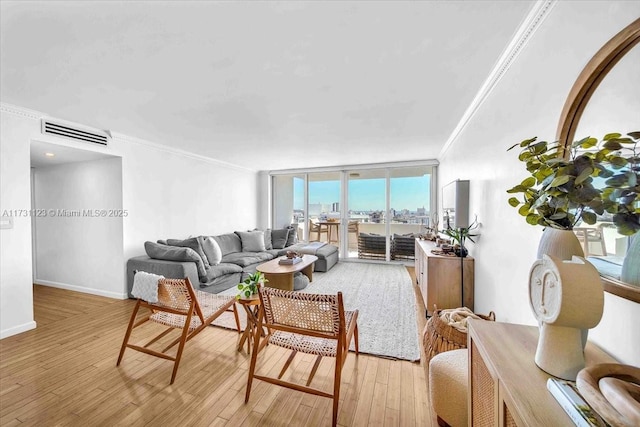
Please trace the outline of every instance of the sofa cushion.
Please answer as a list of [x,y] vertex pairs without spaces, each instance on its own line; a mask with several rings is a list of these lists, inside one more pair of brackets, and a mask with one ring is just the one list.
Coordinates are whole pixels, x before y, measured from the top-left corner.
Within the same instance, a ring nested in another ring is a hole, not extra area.
[[272,243],[273,249],[283,249],[287,242],[289,231],[288,227],[283,229],[275,229],[271,231],[272,239]]
[[198,275],[201,280],[206,276],[206,270],[201,257],[192,249],[188,247],[184,247],[165,245],[147,241],[144,246],[147,254],[150,258],[175,261],[188,261],[195,262],[198,271]]
[[242,244],[240,238],[237,234],[233,233],[227,233],[222,235],[212,236],[218,243],[221,249],[223,257],[228,254],[239,252],[242,252]]
[[209,236],[203,236],[203,240],[202,247],[204,252],[208,259],[210,265],[213,266],[217,265],[221,262],[222,256],[222,251],[217,241],[213,237]]
[[193,249],[201,258],[204,264],[205,268],[209,268],[210,264],[207,257],[204,252],[202,246],[202,239],[195,237],[182,240],[178,239],[167,239],[167,245],[174,246],[183,247],[187,247]]
[[206,281],[203,282],[209,282],[225,275],[235,273],[242,273],[242,267],[238,265],[229,263],[221,263],[211,266],[206,273]]
[[264,237],[264,232],[259,230],[249,231],[245,232],[241,231],[234,232],[240,237],[242,245],[242,252],[262,252],[266,250],[265,246]]
[[221,262],[235,264],[244,267],[255,264],[267,261],[273,259],[273,255],[267,252],[245,252],[243,253],[235,253],[224,255]]

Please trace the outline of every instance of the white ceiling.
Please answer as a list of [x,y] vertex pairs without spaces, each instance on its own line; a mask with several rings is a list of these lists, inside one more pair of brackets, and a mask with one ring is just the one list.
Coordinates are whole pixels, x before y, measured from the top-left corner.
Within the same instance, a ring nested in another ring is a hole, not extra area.
[[43,112],[50,116],[159,143],[253,169],[288,169],[435,158],[532,6],[532,1],[429,1],[233,2],[51,1],[17,2],[1,1],[0,101]]

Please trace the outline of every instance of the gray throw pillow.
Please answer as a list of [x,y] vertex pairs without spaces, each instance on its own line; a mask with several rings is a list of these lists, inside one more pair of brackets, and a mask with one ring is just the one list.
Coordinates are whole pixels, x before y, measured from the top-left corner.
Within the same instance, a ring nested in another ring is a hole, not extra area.
[[286,228],[289,230],[289,231],[286,244],[285,243],[285,247],[287,247],[297,243],[298,241],[298,225],[296,224],[292,224]]
[[206,270],[201,257],[192,249],[188,247],[184,247],[165,245],[148,241],[144,244],[147,255],[151,258],[165,260],[187,262],[195,262],[197,267],[199,278],[206,277]]
[[249,231],[245,232],[241,231],[234,232],[240,237],[242,244],[242,252],[261,252],[265,251],[264,232],[258,230],[256,231]]
[[221,261],[222,257],[222,251],[217,241],[212,237],[203,237],[203,241],[202,246],[204,252],[208,259],[210,265],[214,266],[218,265]]
[[264,232],[265,250],[273,250],[272,239],[271,229],[266,229]]
[[205,268],[209,268],[210,264],[206,255],[203,250],[201,242],[197,237],[194,237],[182,240],[176,239],[167,239],[167,245],[174,246],[183,247],[187,247],[193,249],[201,258],[204,264]]
[[275,229],[271,231],[272,239],[272,243],[273,249],[283,249],[287,242],[288,235],[290,230],[287,228],[282,229]]

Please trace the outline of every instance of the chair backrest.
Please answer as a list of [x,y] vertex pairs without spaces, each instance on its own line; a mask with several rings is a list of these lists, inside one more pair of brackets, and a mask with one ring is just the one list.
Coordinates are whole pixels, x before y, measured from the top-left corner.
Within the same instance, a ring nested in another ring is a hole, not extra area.
[[315,223],[312,219],[309,219],[309,230],[311,231],[315,231],[319,230],[320,226],[320,225]]
[[155,305],[174,313],[186,315],[192,306],[196,315],[200,318],[201,322],[204,322],[204,317],[189,278],[181,279],[169,279],[165,278],[158,281],[158,301]]
[[359,221],[355,220],[356,221],[349,221],[348,224],[348,232],[351,233],[359,233]]
[[281,290],[274,288],[264,287],[259,290],[264,316],[263,324],[269,328],[279,330],[327,338],[336,338],[345,331],[345,316],[342,295],[339,291],[337,295],[312,294]]

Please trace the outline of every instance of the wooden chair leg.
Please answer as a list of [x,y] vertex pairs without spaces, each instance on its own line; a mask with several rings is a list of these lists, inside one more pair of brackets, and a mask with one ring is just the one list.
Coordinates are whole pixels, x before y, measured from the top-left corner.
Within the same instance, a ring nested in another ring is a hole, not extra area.
[[341,379],[342,361],[338,359],[342,359],[340,353],[336,358],[334,378],[333,404],[332,425],[334,427],[336,427],[337,423],[338,410],[340,387]]
[[278,376],[278,379],[280,379],[283,375],[290,365],[297,352],[296,350],[293,350],[290,355],[285,364],[281,370]]
[[322,356],[317,356],[316,360],[312,369],[309,377],[307,381],[306,385],[309,386],[317,370],[322,359]]
[[234,303],[232,306],[232,308],[235,320],[238,333],[239,333],[243,332],[241,330],[237,308],[236,304]]
[[120,364],[122,359],[130,337],[134,324],[140,305],[140,300],[138,299],[135,306],[129,322],[128,327],[125,334],[119,355],[116,366]]
[[358,327],[357,322],[354,329],[354,336],[355,352],[357,356],[359,353],[358,334]]
[[[260,309],[258,319],[258,326],[254,333],[254,350],[251,354],[251,361],[248,374],[246,391],[245,396],[245,404],[249,401],[251,390],[253,378],[255,373],[255,369],[257,360],[257,356],[264,346],[264,343],[261,343],[262,320],[263,316],[262,310]],[[265,338],[266,341],[269,338]]]
[[171,379],[170,384],[173,384],[175,379],[181,358],[184,347],[187,340],[187,337],[189,333],[189,327],[191,322],[191,318],[193,313],[193,305],[192,305],[186,317],[186,321],[182,331],[180,342],[174,362],[174,366]]

